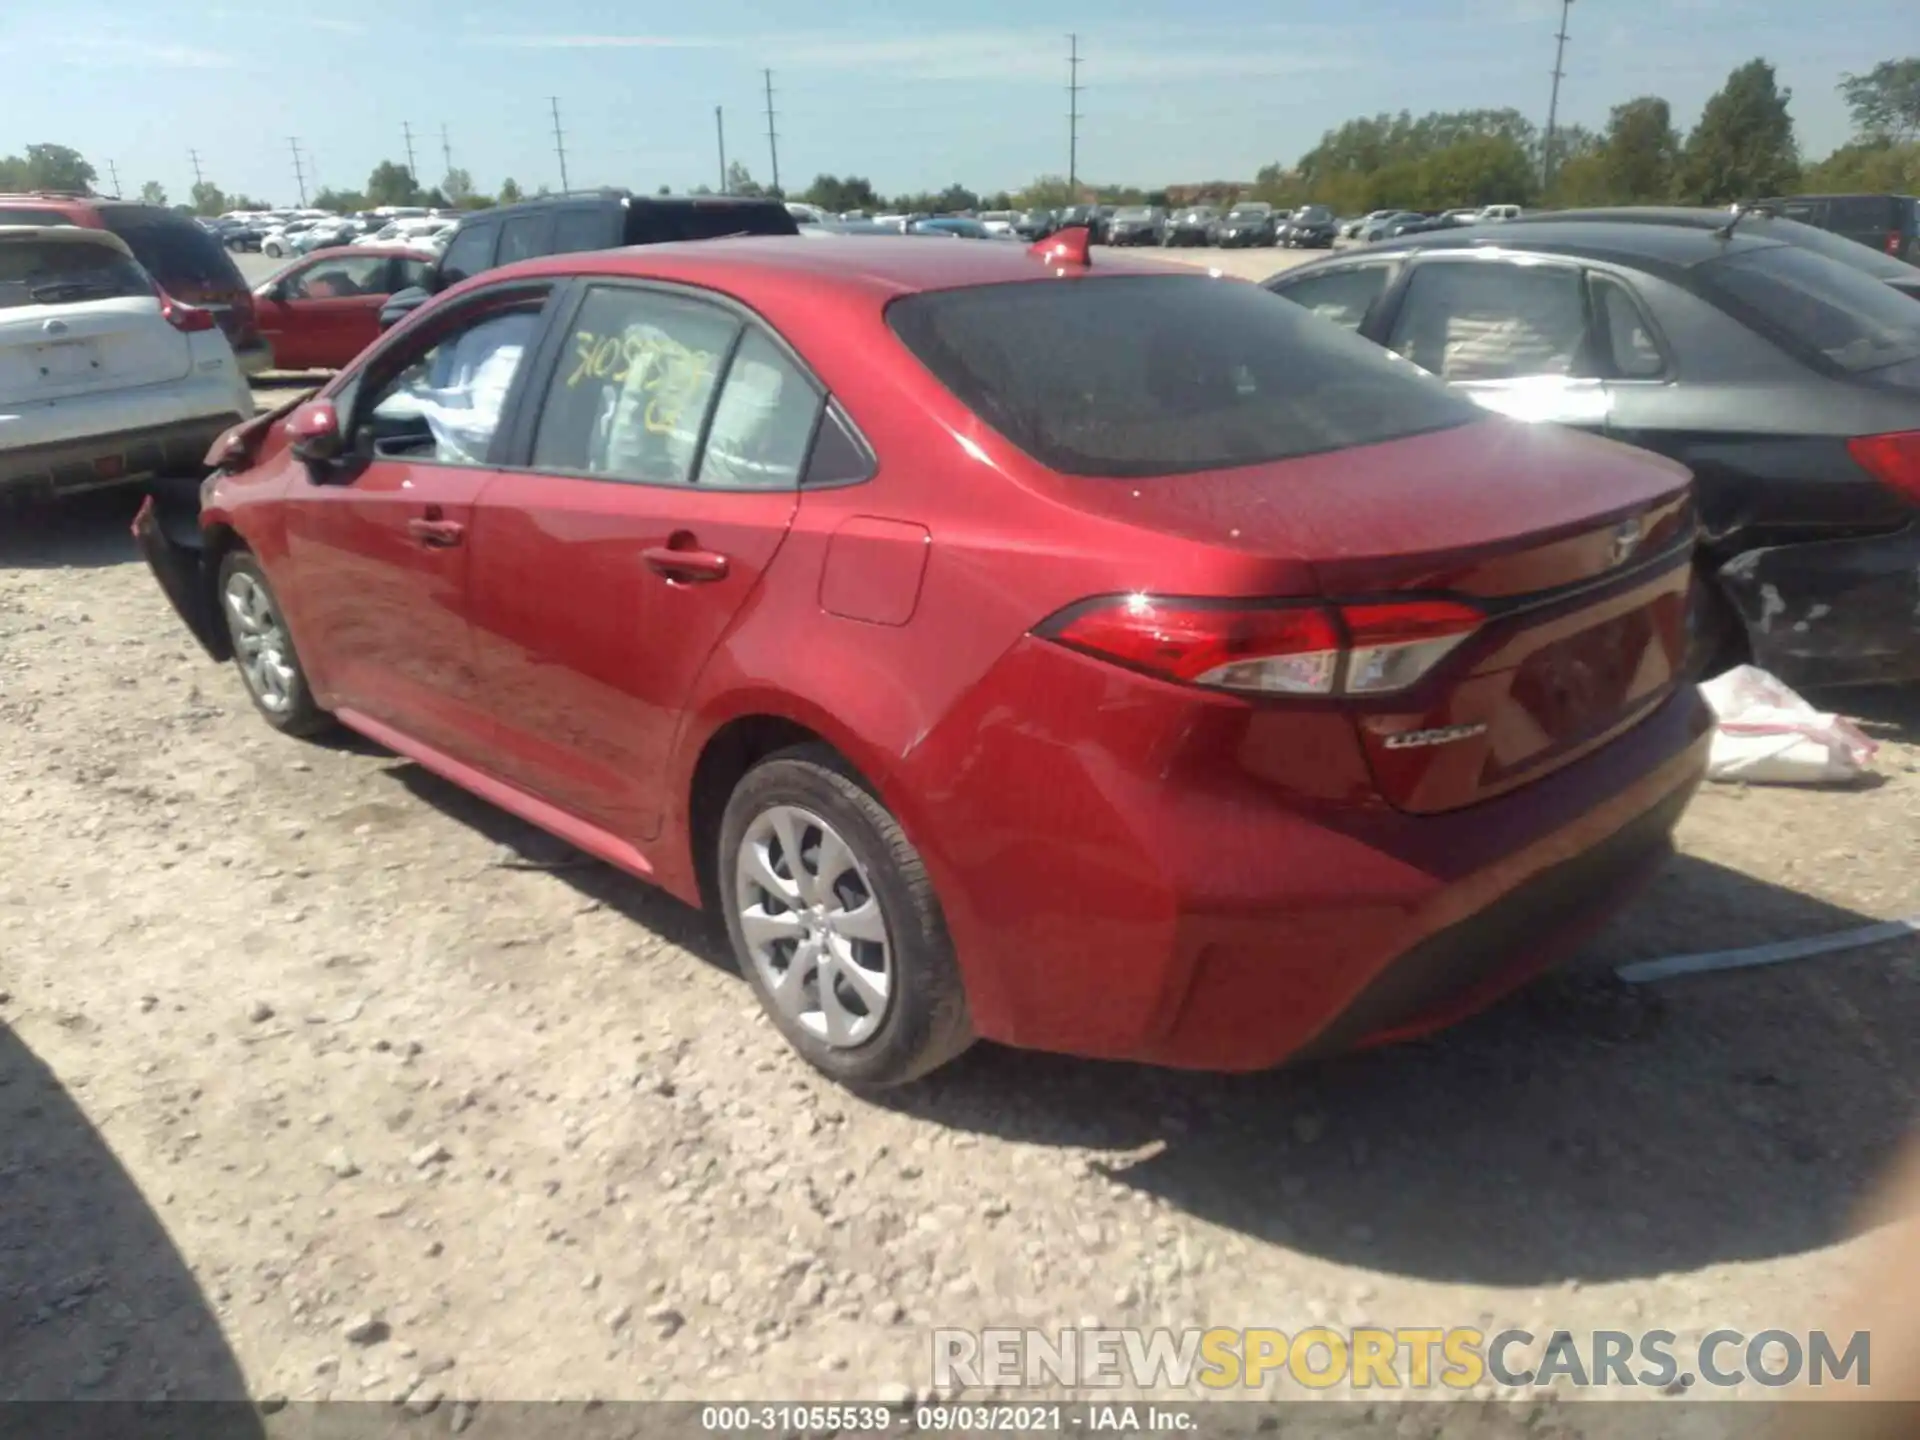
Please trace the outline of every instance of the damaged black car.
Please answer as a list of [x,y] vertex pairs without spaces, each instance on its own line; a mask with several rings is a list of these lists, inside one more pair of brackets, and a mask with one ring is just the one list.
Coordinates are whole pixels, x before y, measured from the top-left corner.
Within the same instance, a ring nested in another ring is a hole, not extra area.
[[1694,471],[1700,528],[1694,624],[1696,667],[1703,675],[1748,660],[1801,687],[1920,680],[1920,307],[1897,289],[1814,251],[1781,242],[1731,221],[1718,229],[1590,221],[1478,227],[1406,237],[1290,270],[1267,281],[1268,288],[1432,371],[1486,407],[1523,419],[1569,425],[1669,455]]

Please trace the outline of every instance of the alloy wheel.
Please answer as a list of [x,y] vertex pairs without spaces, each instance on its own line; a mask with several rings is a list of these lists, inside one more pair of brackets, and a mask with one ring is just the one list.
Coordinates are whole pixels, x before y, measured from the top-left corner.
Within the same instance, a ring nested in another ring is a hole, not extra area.
[[230,630],[243,675],[261,707],[274,714],[285,713],[293,702],[296,675],[286,630],[270,592],[252,575],[242,570],[230,575],[224,589],[224,599],[230,621]]
[[747,827],[736,856],[735,905],[746,948],[771,1001],[785,1017],[834,1048],[854,1048],[871,1039],[883,1023],[894,987],[893,955],[884,914],[866,868],[840,834],[818,815],[796,806],[772,805],[758,814]]

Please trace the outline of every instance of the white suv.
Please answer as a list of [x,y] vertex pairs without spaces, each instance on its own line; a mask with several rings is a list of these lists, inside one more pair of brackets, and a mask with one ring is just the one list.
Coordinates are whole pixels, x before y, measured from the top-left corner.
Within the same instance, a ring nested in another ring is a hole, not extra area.
[[0,500],[21,492],[63,493],[123,483],[161,474],[198,473],[215,438],[254,411],[251,394],[212,312],[166,298],[120,238],[108,231],[70,226],[0,226]]

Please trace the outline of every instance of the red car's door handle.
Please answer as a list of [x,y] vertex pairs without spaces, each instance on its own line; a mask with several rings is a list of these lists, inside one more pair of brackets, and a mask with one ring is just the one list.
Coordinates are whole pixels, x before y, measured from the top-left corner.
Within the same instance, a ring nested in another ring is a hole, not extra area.
[[642,558],[650,570],[670,580],[691,583],[717,581],[725,578],[729,571],[730,560],[723,554],[692,548],[682,548],[670,545],[650,547],[642,551]]
[[465,527],[461,522],[438,519],[414,517],[407,521],[408,531],[421,545],[434,548],[446,548],[460,545],[464,539]]

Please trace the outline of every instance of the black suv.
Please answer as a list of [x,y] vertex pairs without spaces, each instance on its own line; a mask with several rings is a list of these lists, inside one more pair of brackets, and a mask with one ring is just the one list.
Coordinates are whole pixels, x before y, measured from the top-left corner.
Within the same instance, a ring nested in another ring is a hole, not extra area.
[[623,190],[610,189],[543,197],[528,202],[484,210],[462,217],[425,285],[392,294],[379,315],[382,330],[392,326],[440,291],[493,268],[547,255],[738,235],[797,235],[800,227],[782,202],[774,199],[724,196],[666,197],[637,196]]
[[1911,196],[1884,194],[1856,194],[1852,195],[1804,195],[1774,198],[1758,202],[1781,216],[1836,233],[1894,257],[1920,266],[1920,202]]

